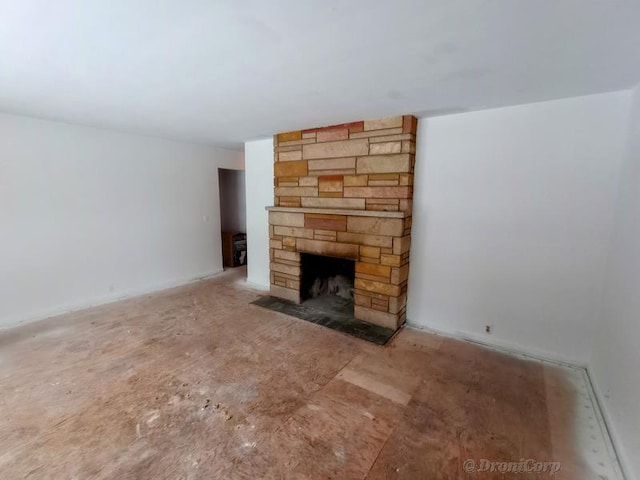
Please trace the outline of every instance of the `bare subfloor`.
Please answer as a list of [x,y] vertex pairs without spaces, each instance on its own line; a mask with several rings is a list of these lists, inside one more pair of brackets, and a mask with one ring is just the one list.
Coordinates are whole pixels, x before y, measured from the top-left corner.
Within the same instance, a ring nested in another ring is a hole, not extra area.
[[577,371],[515,357],[467,343],[405,328],[387,347],[379,347],[325,328],[251,305],[259,294],[242,286],[235,272],[214,279],[156,294],[54,318],[7,331],[0,335],[0,477],[4,479],[34,478],[59,479],[157,479],[300,478],[369,479],[550,478],[549,472],[537,474],[485,472],[465,473],[465,460],[472,459],[482,469],[481,459],[500,462],[527,460],[562,462],[562,469],[551,478],[568,479],[614,478],[609,453],[582,376]]

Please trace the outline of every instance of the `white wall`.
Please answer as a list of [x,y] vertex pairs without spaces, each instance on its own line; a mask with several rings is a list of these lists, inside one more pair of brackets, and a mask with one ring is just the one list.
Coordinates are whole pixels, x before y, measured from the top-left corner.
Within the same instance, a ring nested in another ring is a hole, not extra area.
[[245,172],[240,170],[219,169],[220,207],[221,227],[223,231],[231,231],[246,232],[245,195]]
[[[607,248],[612,223],[619,166],[621,162],[629,104],[629,92],[620,92],[425,119],[419,122],[408,313],[410,323],[571,362],[587,364],[600,310]],[[493,334],[484,334],[485,325],[492,325]]]
[[221,257],[217,167],[242,168],[242,154],[238,152],[84,127],[0,114],[0,326],[6,326],[142,292],[177,284],[221,271]]
[[247,232],[247,282],[261,288],[269,288],[269,232],[268,215],[265,210],[265,206],[273,206],[274,198],[273,181],[274,173],[273,164],[274,160],[273,141],[271,137],[268,139],[245,142],[245,165]]
[[640,479],[640,459],[637,454],[640,450],[640,382],[637,377],[640,366],[640,84],[634,91],[627,153],[622,171],[616,214],[615,227],[611,245],[603,312],[596,338],[590,372],[602,403],[620,455],[629,478]]

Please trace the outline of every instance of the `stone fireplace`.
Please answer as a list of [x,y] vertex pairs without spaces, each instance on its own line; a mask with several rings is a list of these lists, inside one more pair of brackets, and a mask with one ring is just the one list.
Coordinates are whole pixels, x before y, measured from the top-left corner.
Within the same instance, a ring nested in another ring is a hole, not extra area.
[[315,263],[305,260],[304,255],[320,256],[353,261],[353,313],[356,319],[396,330],[405,320],[411,230],[414,162],[417,119],[412,116],[401,116],[277,134],[274,138],[275,166],[275,200],[273,208],[269,206],[271,295],[298,303],[309,297],[309,283],[313,281],[314,267],[318,270],[331,262]]

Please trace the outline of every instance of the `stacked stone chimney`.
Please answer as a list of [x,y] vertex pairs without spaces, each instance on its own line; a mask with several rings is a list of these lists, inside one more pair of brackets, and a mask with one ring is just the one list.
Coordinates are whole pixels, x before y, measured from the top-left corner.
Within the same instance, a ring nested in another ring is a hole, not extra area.
[[355,260],[354,314],[357,319],[395,329],[405,321],[411,230],[414,167],[417,119],[412,116],[395,117],[278,134],[274,138],[275,162],[275,207],[269,207],[271,278],[271,295],[300,302],[301,252]]

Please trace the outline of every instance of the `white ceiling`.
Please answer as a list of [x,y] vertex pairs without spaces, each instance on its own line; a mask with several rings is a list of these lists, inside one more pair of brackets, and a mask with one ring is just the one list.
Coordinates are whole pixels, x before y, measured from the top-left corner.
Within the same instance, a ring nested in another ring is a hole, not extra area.
[[73,122],[232,147],[240,146],[242,141],[266,136],[281,131],[405,113],[433,115],[552,99],[627,88],[640,80],[640,0],[115,0],[0,0],[0,111]]

